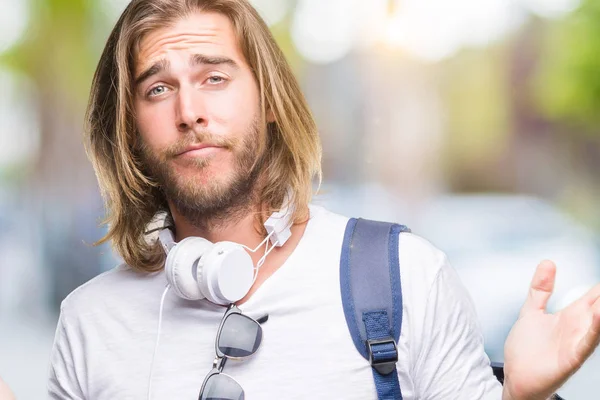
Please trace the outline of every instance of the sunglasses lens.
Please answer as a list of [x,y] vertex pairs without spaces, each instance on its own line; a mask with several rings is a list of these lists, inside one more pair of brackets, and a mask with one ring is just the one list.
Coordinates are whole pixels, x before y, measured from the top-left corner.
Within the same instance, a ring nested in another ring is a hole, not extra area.
[[257,322],[244,315],[235,313],[229,315],[224,322],[219,338],[218,343],[219,350],[225,355],[230,357],[241,358],[249,356],[256,352],[262,340],[262,328]]
[[200,400],[245,400],[244,392],[240,385],[233,379],[227,375],[223,374],[216,374],[209,377],[200,396]]

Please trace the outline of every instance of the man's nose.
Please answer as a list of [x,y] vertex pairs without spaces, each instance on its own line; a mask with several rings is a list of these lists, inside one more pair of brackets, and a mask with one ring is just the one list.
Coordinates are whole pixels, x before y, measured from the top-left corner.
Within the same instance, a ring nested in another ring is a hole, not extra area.
[[177,118],[176,122],[178,130],[183,133],[194,129],[200,126],[205,127],[208,123],[204,102],[197,90],[190,87],[182,87],[179,91],[177,99],[176,112]]

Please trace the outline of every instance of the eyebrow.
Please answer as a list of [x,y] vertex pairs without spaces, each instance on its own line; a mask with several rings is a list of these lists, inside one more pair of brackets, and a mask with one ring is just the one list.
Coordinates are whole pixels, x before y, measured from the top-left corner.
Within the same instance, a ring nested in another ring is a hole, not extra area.
[[201,65],[227,65],[237,69],[239,68],[238,64],[233,60],[229,58],[225,57],[217,56],[208,56],[201,54],[193,54],[190,58],[190,66]]
[[[201,54],[192,54],[190,57],[190,66],[203,65],[227,65],[232,67],[237,70],[240,66],[233,60],[227,57],[215,56],[209,56]],[[145,70],[135,79],[135,86],[139,85],[147,79],[152,76],[169,69],[170,65],[169,61],[165,59],[161,59]]]

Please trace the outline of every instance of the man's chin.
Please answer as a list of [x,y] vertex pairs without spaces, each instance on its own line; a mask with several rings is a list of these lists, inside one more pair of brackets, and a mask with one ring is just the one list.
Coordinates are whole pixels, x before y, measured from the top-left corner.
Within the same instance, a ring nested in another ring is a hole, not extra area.
[[196,172],[197,173],[204,170],[209,168],[211,165],[211,159],[206,158],[194,157],[175,157],[169,164],[170,169],[178,173]]
[[240,193],[232,182],[219,182],[212,180],[205,185],[197,181],[193,183],[188,182],[171,187],[166,189],[169,204],[176,209],[179,214],[190,221],[204,221],[207,219],[222,219],[235,213],[235,210],[240,209],[240,204],[245,204],[244,208],[249,205],[246,197],[246,193]]
[[174,183],[174,189],[176,189],[176,193],[184,193],[191,197],[199,197],[203,198],[207,197],[211,197],[211,193],[217,196],[221,193],[226,192],[230,183],[221,175],[205,172],[207,171],[192,171],[173,174],[170,182]]

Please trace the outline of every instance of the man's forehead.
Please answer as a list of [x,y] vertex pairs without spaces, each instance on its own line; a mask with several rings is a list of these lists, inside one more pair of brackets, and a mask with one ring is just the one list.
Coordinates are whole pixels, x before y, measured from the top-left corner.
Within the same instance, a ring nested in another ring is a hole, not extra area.
[[[240,59],[241,53],[232,24],[226,16],[216,13],[197,12],[188,16],[178,19],[169,25],[149,32],[142,37],[137,47],[134,59],[136,73],[163,58],[170,52],[188,50],[197,53],[225,56],[234,59]],[[244,62],[241,58],[238,62]]]

